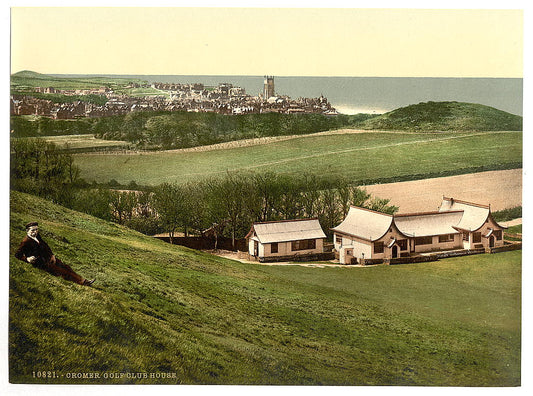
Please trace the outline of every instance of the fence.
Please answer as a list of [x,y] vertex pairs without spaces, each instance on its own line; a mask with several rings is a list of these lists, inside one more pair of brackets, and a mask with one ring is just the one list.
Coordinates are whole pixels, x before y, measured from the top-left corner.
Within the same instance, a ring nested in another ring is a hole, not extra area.
[[451,251],[435,253],[432,255],[435,255],[438,259],[445,258],[472,255],[485,253],[485,248],[478,248],[476,249],[467,249]]
[[258,261],[263,263],[270,262],[283,262],[290,261],[295,262],[318,261],[328,261],[334,259],[334,252],[323,252],[325,253],[320,253],[306,254],[290,256],[284,256],[262,257],[258,258]]
[[486,248],[466,249],[442,252],[438,252],[427,254],[408,257],[404,257],[387,259],[364,259],[352,258],[350,265],[360,264],[358,265],[369,265],[384,264],[391,265],[415,263],[428,262],[437,261],[444,258],[466,256],[487,253],[495,253],[522,249],[522,242],[517,243],[507,243],[503,246],[491,248]]
[[[210,237],[193,236],[189,237],[176,237],[172,238],[172,243],[178,245],[198,250],[210,250],[215,249],[215,237]],[[231,238],[223,237],[219,237],[216,244],[218,249],[235,251],[239,250],[243,251],[247,249],[246,239],[235,239],[235,246],[233,246]],[[157,236],[156,238],[164,241],[170,244],[170,238]]]
[[510,243],[499,247],[487,248],[487,253],[495,253],[508,251],[519,250],[523,247],[521,242],[516,242],[518,243]]

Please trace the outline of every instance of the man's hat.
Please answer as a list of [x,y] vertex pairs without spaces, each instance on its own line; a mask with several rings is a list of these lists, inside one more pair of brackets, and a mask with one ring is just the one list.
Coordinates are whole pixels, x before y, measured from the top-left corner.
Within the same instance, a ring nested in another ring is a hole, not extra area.
[[30,229],[29,228],[34,226],[38,226],[38,223],[36,222],[31,222],[25,225],[26,229]]

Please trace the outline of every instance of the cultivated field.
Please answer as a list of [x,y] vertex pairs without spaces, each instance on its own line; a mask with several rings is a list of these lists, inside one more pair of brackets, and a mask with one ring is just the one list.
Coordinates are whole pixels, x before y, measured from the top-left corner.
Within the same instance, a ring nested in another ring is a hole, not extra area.
[[493,171],[421,180],[364,186],[366,190],[373,195],[391,200],[391,204],[399,207],[399,213],[405,213],[436,210],[440,204],[443,195],[477,203],[490,204],[493,211],[519,206],[522,206],[522,169],[510,169],[512,170]]
[[369,132],[308,136],[264,144],[207,151],[182,151],[126,154],[122,155],[104,154],[80,154],[75,156],[75,162],[81,169],[81,176],[89,181],[107,182],[113,179],[125,184],[134,179],[139,184],[155,185],[164,182],[184,182],[223,174],[229,171],[268,171],[296,175],[310,173],[325,178],[342,175],[359,183],[371,180],[382,180],[386,178],[421,179],[447,173],[471,173],[473,167],[485,167],[491,169],[515,168],[522,162],[522,132],[424,133],[403,133]]

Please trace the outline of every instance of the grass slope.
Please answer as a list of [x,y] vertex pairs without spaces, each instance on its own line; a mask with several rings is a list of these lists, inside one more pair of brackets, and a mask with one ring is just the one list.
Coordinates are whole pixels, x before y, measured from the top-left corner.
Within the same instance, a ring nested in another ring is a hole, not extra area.
[[467,131],[471,130],[482,131],[511,130],[522,130],[522,117],[484,105],[459,102],[426,102],[397,109],[367,120],[362,123],[361,127],[367,129],[408,130],[445,131]]
[[58,89],[86,89],[97,88],[105,86],[119,89],[127,85],[131,82],[142,82],[142,80],[136,79],[131,79],[116,77],[117,78],[105,77],[58,77],[25,70],[11,75],[11,91],[25,90],[25,88],[42,87],[52,87]]
[[328,178],[332,175],[343,175],[355,182],[386,179],[411,180],[452,174],[471,173],[475,171],[472,167],[482,167],[486,170],[505,169],[520,167],[522,159],[522,134],[518,132],[440,133],[389,133],[370,132],[364,133],[323,136],[309,136],[249,147],[231,148],[222,150],[198,152],[164,152],[121,155],[99,155],[81,154],[75,156],[75,162],[81,169],[81,176],[89,181],[106,182],[113,179],[125,184],[134,179],[138,183],[146,185],[166,182],[181,182],[223,174],[229,171],[263,171],[268,170],[280,173],[299,175],[306,173]]
[[[454,259],[427,264],[362,268],[317,268],[247,265],[157,241],[122,227],[71,211],[29,195],[12,192],[10,228],[10,297],[9,352],[10,381],[17,383],[142,383],[225,384],[292,384],[514,386],[520,384],[520,297],[521,251]],[[57,255],[83,275],[99,279],[93,288],[82,287],[47,274],[15,259],[13,253],[24,233],[23,223],[38,219],[44,236]],[[174,379],[134,379],[125,377],[117,379],[68,379],[68,373],[108,373],[177,373]],[[32,371],[52,371],[57,378],[33,378]]]

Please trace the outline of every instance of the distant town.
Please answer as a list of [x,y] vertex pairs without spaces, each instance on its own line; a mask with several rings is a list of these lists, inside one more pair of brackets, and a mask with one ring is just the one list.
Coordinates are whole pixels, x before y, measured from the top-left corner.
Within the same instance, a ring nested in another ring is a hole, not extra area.
[[[103,86],[95,89],[61,89],[50,87],[33,87],[33,91],[41,96],[36,98],[29,93],[12,94],[10,100],[10,115],[34,115],[48,117],[55,119],[73,119],[87,117],[101,117],[125,114],[136,111],[168,111],[207,112],[232,115],[256,113],[282,113],[286,114],[301,113],[315,113],[329,115],[334,115],[338,114],[325,97],[292,99],[288,96],[276,95],[273,76],[265,76],[263,90],[261,94],[254,96],[247,94],[244,89],[229,83],[221,83],[214,87],[206,86],[200,83],[185,84],[173,83],[131,83],[125,88],[149,88],[160,91],[160,94],[138,97],[115,92],[111,88]],[[97,104],[84,100],[75,100],[69,103],[59,103],[42,97],[42,94],[53,94],[69,96],[96,95],[106,100],[104,104]]]

